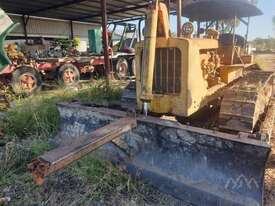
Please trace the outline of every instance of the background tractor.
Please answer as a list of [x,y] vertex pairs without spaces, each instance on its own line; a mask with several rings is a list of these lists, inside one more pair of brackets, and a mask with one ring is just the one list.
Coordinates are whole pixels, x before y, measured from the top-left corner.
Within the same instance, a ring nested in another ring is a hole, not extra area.
[[[41,89],[44,80],[55,80],[60,86],[74,86],[80,81],[81,77],[102,76],[104,73],[104,57],[102,53],[102,33],[101,29],[89,30],[90,44],[90,51],[81,53],[76,50],[74,40],[57,40],[51,43],[46,41],[42,38],[27,42],[24,46],[25,51],[22,53],[18,47],[17,43],[10,44],[4,49],[4,43],[7,36],[16,26],[4,11],[0,10],[3,15],[0,19],[1,26],[0,29],[0,77],[1,81],[12,86],[14,92],[18,94],[25,94],[29,95]],[[134,46],[137,41],[137,29],[135,24],[124,23],[109,24],[110,52],[110,59],[112,63],[114,76],[120,79],[126,79],[131,76],[135,75],[134,59],[135,55],[135,51]]]

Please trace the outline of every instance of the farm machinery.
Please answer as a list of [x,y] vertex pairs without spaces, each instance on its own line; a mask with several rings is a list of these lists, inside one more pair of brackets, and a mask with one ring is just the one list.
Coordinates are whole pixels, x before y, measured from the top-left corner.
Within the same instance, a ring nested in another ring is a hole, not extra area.
[[[82,75],[91,74],[97,74],[102,75],[104,72],[104,58],[101,50],[97,53],[95,52],[82,54],[74,52],[65,51],[61,48],[57,51],[50,51],[47,44],[43,39],[39,39],[38,43],[33,45],[25,44],[27,56],[19,51],[16,44],[8,45],[5,52],[4,46],[4,42],[7,36],[17,25],[7,16],[3,10],[0,10],[3,15],[0,20],[1,22],[0,35],[1,46],[0,61],[0,75],[1,81],[11,85],[15,93],[31,94],[41,89],[44,80],[48,79],[57,81],[61,86],[69,86],[76,85],[79,81]],[[119,23],[122,29],[122,34],[116,43],[118,45],[113,45],[113,37],[117,32],[118,24],[114,24],[110,32],[110,59],[112,62],[114,76],[115,76],[119,79],[125,79],[129,76],[134,75],[134,64],[135,50],[132,48],[137,40],[137,30],[135,24],[125,23]],[[50,53],[51,55],[45,57],[45,53]],[[95,40],[92,44],[99,44]],[[38,54],[44,54],[41,56]]]
[[[191,22],[183,24],[180,37],[171,37],[167,6],[157,1],[153,2],[147,12],[144,41],[136,45],[136,82],[130,82],[123,92],[120,109],[110,107],[83,105],[77,102],[58,104],[61,120],[61,129],[58,137],[63,139],[65,143],[41,156],[28,165],[28,169],[34,176],[37,182],[41,184],[46,176],[66,166],[93,151],[98,155],[119,165],[130,173],[153,185],[162,191],[195,205],[252,206],[263,206],[264,180],[265,168],[271,149],[270,142],[274,125],[275,110],[272,89],[274,73],[260,70],[253,62],[253,57],[246,52],[245,41],[234,33],[229,34],[219,33],[219,20],[226,18],[239,18],[258,15],[261,13],[255,6],[245,1],[227,1],[220,4],[215,0],[195,1],[184,6],[187,17],[199,22],[208,21],[217,22],[216,29],[209,28],[202,32],[204,38],[194,38],[193,34],[194,28]],[[204,125],[208,122],[215,122],[210,126],[198,126],[197,122],[201,118],[200,125]],[[211,10],[220,11],[224,11],[205,15]],[[210,110],[215,103],[219,109]],[[210,108],[207,113],[204,108]]]
[[0,75],[1,81],[7,84],[11,84],[12,87],[15,93],[21,94],[22,93],[27,94],[31,94],[41,89],[42,83],[43,78],[47,76],[51,73],[57,73],[58,82],[64,85],[71,85],[75,83],[79,80],[79,71],[76,65],[79,62],[68,58],[59,59],[53,63],[51,61],[45,62],[38,59],[27,58],[22,52],[18,51],[16,44],[9,44],[5,50],[4,43],[6,38],[10,32],[16,28],[18,24],[13,23],[12,21],[4,11],[0,9],[1,14],[1,18],[0,20],[1,24],[0,33],[1,49],[0,58]]

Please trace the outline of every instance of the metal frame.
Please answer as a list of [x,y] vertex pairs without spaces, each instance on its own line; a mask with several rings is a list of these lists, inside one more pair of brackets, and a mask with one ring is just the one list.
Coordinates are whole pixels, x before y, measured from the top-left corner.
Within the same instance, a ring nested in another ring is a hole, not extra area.
[[27,15],[23,15],[22,18],[23,25],[24,35],[26,43],[28,43],[28,38],[27,25],[29,20],[29,16]]
[[[22,2],[21,0],[11,0],[7,1],[0,2],[0,7],[9,13],[14,13],[22,15],[31,16],[35,16],[51,18],[66,20],[77,21],[89,22],[96,23],[101,23],[101,0],[61,0],[56,2],[49,0],[42,0],[36,1],[26,0]],[[152,2],[145,0],[109,0],[105,2],[109,21],[122,21],[120,20],[135,18],[139,16],[144,16],[145,11],[147,6]]]

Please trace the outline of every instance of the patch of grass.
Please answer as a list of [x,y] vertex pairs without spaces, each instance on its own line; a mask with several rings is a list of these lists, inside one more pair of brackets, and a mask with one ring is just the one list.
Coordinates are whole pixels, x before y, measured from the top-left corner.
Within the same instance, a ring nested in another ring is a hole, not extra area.
[[59,117],[57,108],[55,104],[57,102],[54,99],[42,96],[36,96],[25,100],[18,101],[16,107],[7,112],[4,125],[4,133],[9,136],[13,136],[21,138],[34,137],[40,137],[44,138],[52,135],[57,132],[59,121]]
[[86,103],[90,102],[99,103],[103,101],[112,101],[119,100],[121,92],[120,87],[116,86],[105,86],[104,82],[99,81],[98,83],[90,87],[78,91],[72,90],[60,90],[53,92],[46,92],[24,99],[18,99],[15,103],[15,107],[9,110],[5,118],[3,127],[5,134],[12,137],[16,137],[21,139],[25,139],[29,137],[44,138],[48,138],[53,136],[57,133],[60,120],[58,110],[56,105],[58,102],[75,100]]
[[131,194],[136,186],[134,181],[132,180],[130,176],[123,173],[116,167],[115,167],[109,162],[98,159],[92,155],[88,155],[77,162],[70,167],[69,171],[72,175],[81,177],[85,178],[87,183],[91,183],[92,187],[90,191],[90,196],[93,200],[108,199],[112,195],[118,193]]
[[51,150],[53,147],[54,146],[50,145],[48,141],[39,139],[35,139],[31,141],[30,146],[31,155],[32,157],[36,157],[42,154],[47,151]]
[[22,144],[14,142],[10,142],[6,144],[4,148],[1,148],[1,152],[0,165],[1,165],[0,170],[0,187],[2,184],[6,184],[14,179],[15,178],[11,178],[15,175],[24,175],[26,172],[26,165],[34,158],[42,154],[46,151],[50,150],[52,148],[47,140],[45,140],[33,139],[35,140],[22,142]]

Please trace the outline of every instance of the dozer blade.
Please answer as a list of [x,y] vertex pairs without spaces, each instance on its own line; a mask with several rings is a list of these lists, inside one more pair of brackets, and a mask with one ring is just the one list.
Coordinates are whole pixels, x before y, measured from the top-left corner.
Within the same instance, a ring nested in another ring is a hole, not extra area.
[[219,128],[226,129],[234,131],[241,132],[253,133],[258,125],[259,127],[259,122],[264,116],[267,107],[271,98],[272,94],[272,90],[274,74],[273,72],[259,71],[255,70],[250,72],[245,76],[236,82],[230,87],[225,91],[221,106],[219,117]]
[[130,81],[129,83],[123,91],[121,99],[121,107],[126,110],[129,111],[136,111],[136,101],[137,103],[136,96],[136,82],[134,81]]
[[[111,143],[105,145],[96,151],[98,155],[120,165],[130,173],[145,181],[159,189],[159,190],[172,195],[177,198],[199,206],[259,206],[263,205],[263,193],[265,165],[270,151],[270,146],[264,142],[235,135],[182,125],[174,121],[169,121],[153,117],[137,116],[137,127],[121,137],[121,145]],[[65,138],[69,139],[80,134],[90,132],[107,124],[112,120],[126,116],[126,112],[98,107],[93,107],[83,106],[77,103],[64,103],[58,105],[60,113],[62,124],[61,130],[59,136]]]

